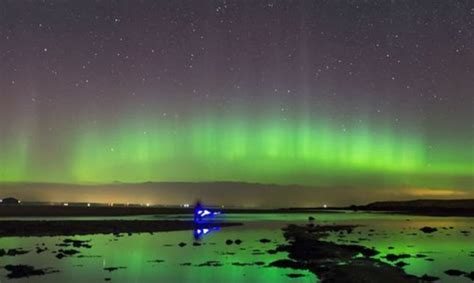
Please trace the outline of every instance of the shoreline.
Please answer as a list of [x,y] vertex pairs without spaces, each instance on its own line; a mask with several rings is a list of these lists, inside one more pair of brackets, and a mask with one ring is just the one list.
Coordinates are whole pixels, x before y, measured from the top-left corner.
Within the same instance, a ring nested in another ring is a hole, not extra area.
[[[163,215],[184,214],[193,215],[193,208],[167,207],[151,207],[129,206],[93,206],[89,207],[85,206],[41,205],[0,205],[0,221],[2,217],[88,217],[129,216],[152,215]],[[307,209],[304,211],[297,209],[288,209],[274,208],[270,209],[264,208],[251,208],[247,209],[241,208],[216,208],[224,213],[253,213],[257,214],[272,213],[345,213],[343,211],[327,209]]]
[[[40,205],[23,205],[0,205],[0,221],[5,217],[16,217],[20,218],[25,217],[106,217],[160,215],[184,214],[193,215],[193,208],[167,207],[114,206],[93,206],[89,207],[85,206]],[[270,213],[275,214],[291,214],[300,213],[313,214],[336,213],[368,213],[407,215],[418,216],[449,217],[474,217],[474,209],[442,208],[425,207],[409,208],[400,206],[394,207],[374,207],[370,208],[366,206],[351,207],[306,208],[274,208],[270,209],[264,208],[259,209],[255,208],[246,209],[244,208],[223,208],[219,209],[224,213],[245,214],[245,213],[260,214]]]

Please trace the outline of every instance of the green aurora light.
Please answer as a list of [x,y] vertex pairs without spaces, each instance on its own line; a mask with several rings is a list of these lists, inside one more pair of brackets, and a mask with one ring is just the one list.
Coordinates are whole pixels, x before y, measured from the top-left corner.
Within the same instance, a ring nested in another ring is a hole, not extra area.
[[37,156],[38,144],[28,135],[17,135],[3,143],[0,149],[0,162],[5,165],[0,172],[0,181],[13,182],[28,181],[41,182],[104,183],[116,181],[127,182],[166,181],[221,181],[225,180],[253,182],[333,186],[350,185],[425,187],[467,187],[473,172],[472,162],[473,154],[469,148],[453,144],[443,145],[429,143],[415,129],[396,127],[388,123],[371,123],[367,120],[355,119],[353,123],[342,128],[328,118],[308,119],[283,118],[279,114],[257,120],[234,115],[189,119],[185,123],[177,121],[175,117],[161,119],[151,116],[125,120],[111,127],[103,128],[99,126],[79,129],[66,138],[54,137],[55,145],[64,147],[51,151],[69,153],[41,165],[38,160],[45,160],[45,155]]

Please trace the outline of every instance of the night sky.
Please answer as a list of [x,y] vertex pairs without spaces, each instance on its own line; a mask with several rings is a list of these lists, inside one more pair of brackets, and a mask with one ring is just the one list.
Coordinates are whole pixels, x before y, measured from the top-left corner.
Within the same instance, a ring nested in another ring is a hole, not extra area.
[[446,190],[474,190],[474,1],[468,1],[171,1],[0,1],[0,182],[56,182],[78,184],[88,183],[188,181],[235,181],[333,187],[351,186],[376,188]]

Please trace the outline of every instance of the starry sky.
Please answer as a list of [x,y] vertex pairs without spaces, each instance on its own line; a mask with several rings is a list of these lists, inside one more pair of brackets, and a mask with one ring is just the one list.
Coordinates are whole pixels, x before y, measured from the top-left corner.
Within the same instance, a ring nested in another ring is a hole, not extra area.
[[230,181],[337,187],[348,186],[401,189],[474,190],[474,3],[470,1],[209,1],[54,1],[16,1],[0,0],[0,182],[97,183],[125,182]]

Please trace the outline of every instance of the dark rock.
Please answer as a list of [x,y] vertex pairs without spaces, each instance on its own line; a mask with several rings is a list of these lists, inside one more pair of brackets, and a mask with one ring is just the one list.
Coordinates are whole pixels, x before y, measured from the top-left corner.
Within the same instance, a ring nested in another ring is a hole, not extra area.
[[380,253],[377,250],[368,248],[362,248],[360,252],[366,257],[372,257]]
[[65,239],[63,242],[63,244],[68,245],[68,246],[71,245],[74,247],[79,248],[83,247],[84,248],[89,248],[93,247],[89,244],[88,244],[90,241],[91,240],[85,241],[73,239]]
[[242,242],[242,240],[238,239],[237,239],[234,241],[236,245],[240,245]]
[[106,271],[111,272],[122,269],[126,269],[127,268],[123,266],[119,266],[117,267],[107,267],[103,269]]
[[147,262],[154,263],[160,263],[164,262],[164,260],[158,259],[156,260],[151,260]]
[[259,240],[261,243],[270,243],[271,241],[271,240],[264,238],[263,238]]
[[3,268],[8,271],[7,277],[11,279],[16,278],[23,278],[33,276],[39,276],[51,273],[59,272],[57,270],[47,269],[36,269],[32,266],[26,265],[7,265]]
[[450,276],[459,276],[464,275],[467,273],[459,270],[453,269],[448,269],[450,270],[446,270],[444,273]]
[[21,255],[29,253],[29,251],[20,249],[7,249],[9,250],[0,249],[0,257],[5,256],[14,256]]
[[425,233],[432,233],[437,231],[437,228],[435,228],[426,226],[424,227],[419,230]]
[[67,250],[61,249],[60,249],[56,255],[56,258],[61,259],[65,257],[67,257],[75,255],[79,253],[81,253],[77,250],[71,249],[65,249]]
[[396,261],[400,259],[408,258],[412,257],[408,254],[398,254],[400,255],[392,254],[388,254],[384,257],[389,261]]
[[225,245],[229,245],[233,244],[233,241],[229,239],[227,239],[225,243],[227,244]]
[[219,267],[223,265],[223,264],[218,261],[209,261],[205,262],[194,266],[201,267],[206,267],[204,266],[213,267]]
[[400,261],[396,263],[396,266],[400,267],[401,268],[402,268],[407,265],[408,265],[408,263],[401,261]]
[[183,247],[187,245],[186,243],[182,242],[181,241],[178,245],[179,247]]
[[432,282],[436,281],[440,279],[439,277],[432,276],[425,274],[421,277],[419,278],[423,281],[421,282]]
[[36,247],[36,253],[39,254],[48,250],[48,248],[46,248]]
[[473,282],[474,280],[474,271],[473,271],[469,273],[466,272],[464,275],[466,277],[472,280]]

